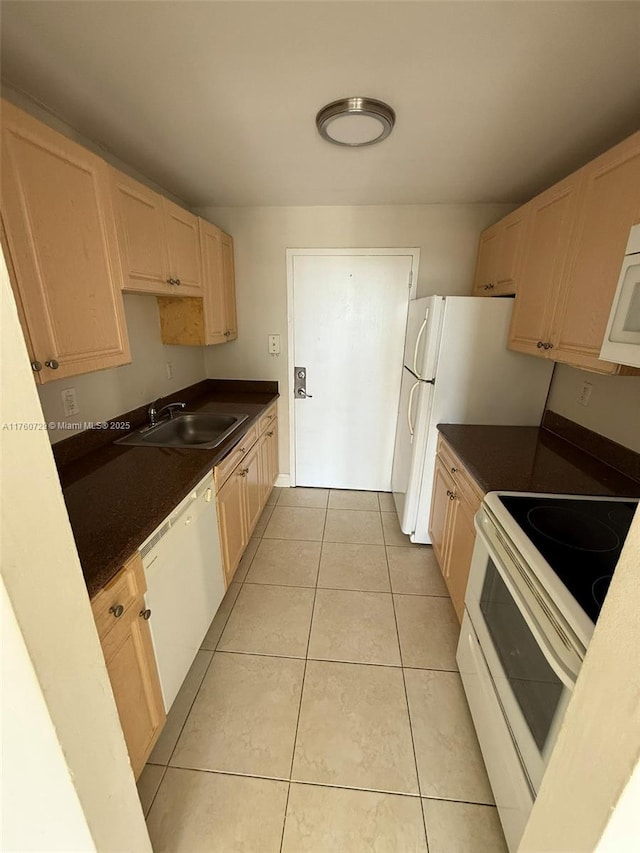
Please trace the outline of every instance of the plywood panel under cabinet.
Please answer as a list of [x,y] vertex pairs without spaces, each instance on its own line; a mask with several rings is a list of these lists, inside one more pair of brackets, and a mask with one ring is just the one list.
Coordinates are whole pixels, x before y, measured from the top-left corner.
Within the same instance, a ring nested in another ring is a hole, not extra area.
[[570,249],[569,259],[564,273],[562,295],[553,319],[554,359],[601,372],[616,372],[619,367],[598,359],[631,225],[640,222],[640,132],[590,163],[583,171],[585,185]]
[[[3,100],[1,197],[4,228],[22,311],[35,359],[44,364],[38,380],[46,381],[128,363],[130,358],[121,292],[122,281],[106,163],[90,152]],[[58,361],[58,367],[47,368],[45,361]]]
[[550,343],[553,307],[561,285],[562,275],[568,251],[570,234],[577,207],[582,175],[578,172],[546,191],[531,202],[517,292],[509,333],[508,348],[535,355],[548,355],[549,349],[544,349],[541,345]]
[[196,297],[171,297],[157,296],[159,310],[161,337],[163,344],[202,346],[209,342],[205,336],[204,308],[203,299]]

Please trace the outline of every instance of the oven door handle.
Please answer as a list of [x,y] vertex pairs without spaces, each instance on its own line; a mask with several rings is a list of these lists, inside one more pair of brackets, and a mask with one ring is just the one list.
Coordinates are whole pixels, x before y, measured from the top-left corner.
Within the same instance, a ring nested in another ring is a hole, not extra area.
[[[558,638],[559,643],[565,648],[576,662],[574,667],[560,655],[540,625],[539,621],[503,566],[502,560],[481,527],[477,524],[476,528],[484,546],[487,550],[503,580],[519,611],[530,629],[541,651],[551,668],[559,679],[569,690],[573,690],[582,661],[575,648],[568,649],[564,641],[560,636],[551,621],[547,618],[550,629]],[[543,610],[542,615],[546,618]]]

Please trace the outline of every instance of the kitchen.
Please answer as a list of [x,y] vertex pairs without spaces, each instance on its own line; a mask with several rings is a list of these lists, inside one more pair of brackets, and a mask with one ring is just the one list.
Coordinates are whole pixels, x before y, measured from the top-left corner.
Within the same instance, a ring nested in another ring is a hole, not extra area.
[[[239,340],[223,347],[210,347],[198,364],[196,352],[162,346],[154,333],[153,297],[124,296],[135,365],[72,378],[82,410],[68,420],[102,420],[143,405],[157,396],[172,393],[207,376],[231,378],[261,378],[278,380],[281,396],[288,386],[286,357],[272,357],[266,350],[266,335],[277,332],[286,337],[286,288],[283,275],[284,249],[293,246],[419,246],[421,251],[420,275],[417,284],[417,296],[469,294],[480,232],[514,208],[514,204],[466,205],[460,201],[447,204],[398,204],[391,198],[384,204],[363,207],[301,206],[304,201],[289,201],[289,207],[266,207],[261,205],[282,203],[279,199],[262,197],[254,207],[241,207],[247,200],[208,209],[204,215],[234,237],[236,252]],[[630,448],[637,437],[637,408],[632,408],[637,394],[637,379],[580,373],[561,365],[556,368],[550,407],[556,413],[578,422]],[[522,189],[512,198],[523,201],[638,128],[619,122],[617,131],[605,145],[592,142],[593,150],[571,161],[566,154],[567,169],[556,161],[555,172],[543,185]],[[42,386],[42,401],[48,420],[64,421],[59,387],[55,383]],[[279,401],[281,474],[287,475],[288,443],[287,405]],[[50,471],[38,487],[46,506],[45,487],[55,489],[50,501],[60,501],[59,491],[55,496],[56,477],[50,458],[42,460],[42,471]],[[584,407],[576,402],[584,381],[592,383],[591,406]],[[342,198],[341,204],[363,204],[355,189],[351,198]],[[174,366],[174,379],[165,379],[165,364],[169,360]],[[25,421],[42,419],[35,413],[5,420]],[[111,378],[122,371],[124,376],[122,388]],[[69,600],[56,598],[63,613]],[[313,106],[311,118],[323,101],[320,96]],[[343,84],[338,77],[334,87],[341,91]],[[122,782],[131,795],[131,782]],[[344,152],[331,149],[333,157]],[[32,517],[25,506],[25,517]],[[125,804],[125,813],[133,807]],[[326,205],[326,199],[315,204]]]

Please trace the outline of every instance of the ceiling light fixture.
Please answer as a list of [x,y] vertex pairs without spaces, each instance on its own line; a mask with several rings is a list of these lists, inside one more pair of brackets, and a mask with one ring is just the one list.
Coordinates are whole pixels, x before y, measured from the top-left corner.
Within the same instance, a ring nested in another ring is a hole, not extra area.
[[371,98],[354,97],[339,100],[331,103],[321,109],[316,116],[316,126],[321,136],[326,140],[335,144],[350,147],[360,147],[383,141],[391,132],[395,123],[395,111],[385,103]]

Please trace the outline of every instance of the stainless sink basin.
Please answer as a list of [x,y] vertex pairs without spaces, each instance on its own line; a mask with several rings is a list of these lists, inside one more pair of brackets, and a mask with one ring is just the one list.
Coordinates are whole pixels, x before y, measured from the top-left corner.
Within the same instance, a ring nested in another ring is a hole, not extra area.
[[184,412],[154,426],[147,426],[116,441],[115,443],[140,446],[177,447],[189,447],[207,449],[215,448],[229,436],[249,417],[245,414],[215,413],[192,413]]

